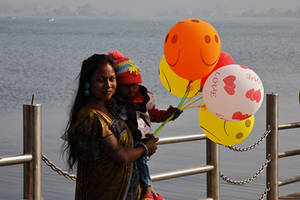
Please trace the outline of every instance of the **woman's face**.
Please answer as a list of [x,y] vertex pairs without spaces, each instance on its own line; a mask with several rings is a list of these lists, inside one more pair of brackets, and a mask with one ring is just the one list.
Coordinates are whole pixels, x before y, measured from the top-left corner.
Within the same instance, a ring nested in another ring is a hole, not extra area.
[[107,63],[102,66],[98,67],[98,68],[92,76],[91,79],[91,89],[90,87],[92,97],[99,101],[106,102],[104,101],[110,100],[114,93],[117,85],[116,79],[116,75],[113,67],[108,63]]

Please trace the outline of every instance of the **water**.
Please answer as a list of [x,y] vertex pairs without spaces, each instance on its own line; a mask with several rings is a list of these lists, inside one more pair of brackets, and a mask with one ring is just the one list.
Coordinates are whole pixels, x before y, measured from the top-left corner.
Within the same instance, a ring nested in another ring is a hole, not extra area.
[[[169,104],[177,105],[180,99],[166,92],[159,80],[158,71],[159,62],[163,54],[163,41],[168,30],[175,24],[176,20],[163,21],[159,20],[140,21],[88,19],[58,19],[53,23],[49,23],[46,18],[19,18],[12,20],[5,18],[0,18],[0,125],[1,129],[0,146],[0,155],[14,155],[22,153],[22,104],[31,102],[31,95],[35,94],[35,102],[42,104],[43,129],[42,148],[43,153],[59,166],[66,169],[66,165],[61,155],[61,146],[62,142],[59,138],[62,133],[66,123],[68,110],[72,100],[76,86],[76,77],[79,73],[81,61],[94,53],[105,53],[110,50],[117,49],[137,63],[141,68],[144,83],[155,95],[157,107],[165,110]],[[221,38],[223,51],[229,52],[233,56],[235,63],[248,66],[258,74],[263,82],[265,93],[275,92],[279,94],[279,122],[283,123],[299,121],[300,111],[298,100],[298,93],[300,89],[300,36],[300,19],[207,19],[217,30]],[[176,169],[194,167],[205,164],[205,141],[160,146],[158,152],[149,162],[152,174]],[[261,145],[249,152],[237,153],[221,147],[221,172],[228,176],[237,180],[243,180],[254,174],[261,166],[265,159],[265,141]],[[172,200],[189,199],[193,200],[204,198],[206,194],[206,174],[178,178],[154,183],[154,187],[165,197]],[[73,199],[74,193],[74,183],[58,175],[43,164],[43,186],[42,190],[44,199]],[[21,199],[23,190],[22,175],[22,165],[13,166],[0,168],[0,199],[7,200]],[[221,180],[221,200],[227,200],[237,199],[242,200],[249,200],[258,199],[265,188],[265,172],[253,182],[244,186],[230,185]],[[186,110],[176,122],[171,122],[159,133],[159,137],[201,133],[198,121],[198,110]],[[258,140],[263,134],[265,130],[265,101],[255,116],[256,120],[254,128],[251,134],[240,146],[248,146]],[[299,175],[300,156],[292,158],[285,158],[279,161],[279,180]],[[279,137],[279,151],[285,151],[299,148],[299,134],[293,131],[282,131]],[[299,182],[279,188],[280,195],[296,192],[299,188]]]

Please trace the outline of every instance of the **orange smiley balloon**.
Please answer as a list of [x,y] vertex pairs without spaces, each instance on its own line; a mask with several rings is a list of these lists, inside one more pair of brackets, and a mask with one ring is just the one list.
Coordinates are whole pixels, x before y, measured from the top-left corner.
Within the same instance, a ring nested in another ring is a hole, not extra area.
[[199,19],[187,19],[179,22],[172,27],[169,31],[165,39],[164,46],[164,55],[168,64],[171,68],[177,75],[181,77],[192,81],[200,79],[210,73],[213,69],[218,61],[220,55],[221,49],[221,41],[219,36],[217,32],[212,25],[206,22]]

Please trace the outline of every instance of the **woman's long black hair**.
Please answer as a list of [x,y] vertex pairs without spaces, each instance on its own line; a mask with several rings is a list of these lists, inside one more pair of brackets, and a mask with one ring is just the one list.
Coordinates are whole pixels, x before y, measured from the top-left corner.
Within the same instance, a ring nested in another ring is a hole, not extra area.
[[77,116],[81,108],[86,105],[88,100],[88,96],[84,95],[85,87],[86,83],[90,84],[91,78],[94,73],[99,67],[103,66],[108,63],[112,66],[114,66],[114,58],[105,54],[95,54],[83,61],[81,68],[80,74],[78,75],[77,80],[79,77],[79,82],[76,96],[73,104],[70,111],[69,118],[65,131],[64,136],[65,141],[65,145],[64,153],[67,153],[67,162],[70,170],[72,170],[74,165],[78,160],[77,153],[77,141],[76,135],[68,134],[70,128],[77,120]]

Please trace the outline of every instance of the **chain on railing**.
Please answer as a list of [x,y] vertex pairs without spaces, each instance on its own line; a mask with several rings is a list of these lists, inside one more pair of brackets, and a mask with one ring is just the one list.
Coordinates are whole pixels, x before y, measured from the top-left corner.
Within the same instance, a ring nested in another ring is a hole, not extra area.
[[266,196],[267,194],[270,190],[270,189],[269,182],[263,193],[260,197],[259,200],[263,200]]
[[[264,170],[271,161],[270,156],[269,154],[268,157],[265,161],[264,163],[258,171],[252,176],[244,180],[240,181],[234,180],[226,176],[222,173],[220,171],[220,177],[226,182],[235,185],[242,185],[247,184],[255,180]],[[68,179],[75,181],[76,179],[76,175],[72,174],[70,174],[67,172],[59,168],[44,155],[42,155],[42,159],[47,166],[48,166],[58,174],[63,176]],[[255,143],[247,147],[242,148],[230,146],[224,146],[234,151],[241,152],[247,151],[253,149],[265,139],[271,131],[270,128],[269,128],[259,140]],[[259,200],[263,200],[264,198],[267,194],[270,189],[269,185],[260,197]]]
[[[249,183],[255,180],[263,171],[271,160],[270,159],[266,159],[265,163],[262,166],[256,173],[256,174],[249,178],[242,181],[238,181],[231,179],[224,175],[225,174],[220,173],[220,177],[225,181],[228,183],[236,185],[241,185]],[[42,158],[43,162],[58,174],[63,176],[68,179],[75,181],[76,181],[76,175],[72,174],[70,174],[67,172],[63,170],[58,167],[52,162],[44,155],[42,155]],[[269,191],[270,190],[269,183],[268,186],[260,197],[259,200],[263,200]],[[270,158],[270,155],[269,156]]]
[[[261,174],[271,161],[270,156],[269,154],[268,157],[264,163],[258,171],[252,176],[244,180],[240,181],[234,180],[230,178],[229,178],[220,172],[220,177],[225,181],[228,183],[235,185],[240,185],[247,184],[253,181]],[[270,190],[269,183],[268,185],[265,189],[263,193],[260,197],[259,200],[263,200],[269,191]]]
[[220,177],[225,181],[228,183],[235,185],[240,185],[247,184],[255,180],[264,170],[271,161],[270,156],[270,154],[264,163],[258,171],[252,176],[242,181],[237,181],[230,178],[229,178],[222,173],[220,171]]
[[269,127],[267,131],[264,134],[258,141],[251,145],[250,146],[241,148],[242,147],[226,146],[225,147],[227,148],[234,151],[241,152],[249,151],[249,150],[253,149],[263,141],[268,135],[271,131],[269,126],[267,127]]
[[76,181],[76,175],[72,174],[70,174],[67,172],[63,170],[58,167],[52,162],[44,155],[42,155],[42,159],[47,166],[49,166],[49,167],[60,175],[64,176],[66,178],[71,180]]

